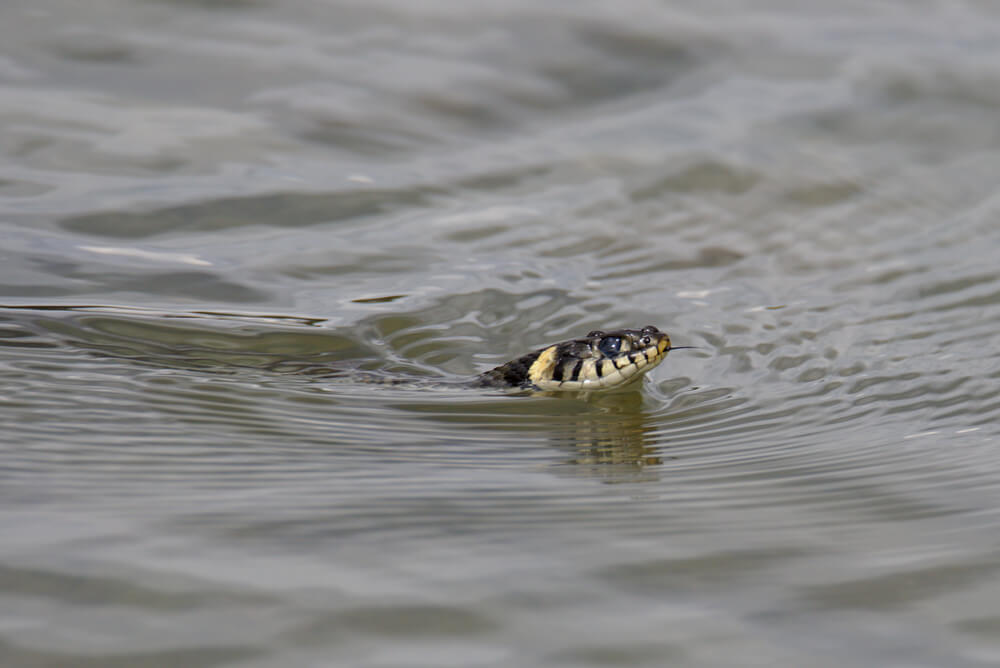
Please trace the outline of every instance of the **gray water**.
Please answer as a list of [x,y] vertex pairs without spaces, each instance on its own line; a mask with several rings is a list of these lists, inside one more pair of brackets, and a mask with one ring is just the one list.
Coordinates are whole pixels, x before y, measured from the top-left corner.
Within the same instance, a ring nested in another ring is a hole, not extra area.
[[[1000,193],[1000,6],[987,2],[535,2],[248,0],[6,0],[0,16],[0,666],[831,666],[967,667],[1000,665]],[[674,352],[638,389],[581,397],[512,396],[453,383],[532,349],[594,329],[653,324],[694,350]],[[424,384],[367,384],[360,372]]]

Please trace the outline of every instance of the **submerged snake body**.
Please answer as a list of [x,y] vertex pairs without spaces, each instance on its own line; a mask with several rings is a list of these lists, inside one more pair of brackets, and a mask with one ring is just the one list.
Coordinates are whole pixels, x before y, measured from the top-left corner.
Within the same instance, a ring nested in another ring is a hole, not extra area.
[[592,331],[586,337],[557,343],[534,351],[478,376],[475,384],[482,387],[496,387],[548,391],[585,391],[617,387],[632,382],[663,361],[672,346],[668,335],[651,325],[640,329],[622,329],[611,331]]

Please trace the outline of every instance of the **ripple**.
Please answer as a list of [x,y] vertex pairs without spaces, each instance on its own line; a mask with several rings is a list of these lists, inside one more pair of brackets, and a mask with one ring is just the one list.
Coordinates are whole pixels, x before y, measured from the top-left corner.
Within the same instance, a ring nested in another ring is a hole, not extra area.
[[[0,23],[3,143],[0,341],[0,527],[1,654],[19,664],[542,665],[731,665],[752,656],[762,665],[992,665],[996,656],[996,571],[1000,284],[994,76],[996,17],[983,3],[814,7],[758,6],[720,13],[693,3],[576,3],[572,9],[513,0],[502,7],[384,1],[373,4],[97,0],[97,8],[56,0],[43,12],[12,8]],[[461,380],[541,345],[593,329],[651,323],[697,350],[677,351],[636,389],[583,396],[510,396],[463,387]]]

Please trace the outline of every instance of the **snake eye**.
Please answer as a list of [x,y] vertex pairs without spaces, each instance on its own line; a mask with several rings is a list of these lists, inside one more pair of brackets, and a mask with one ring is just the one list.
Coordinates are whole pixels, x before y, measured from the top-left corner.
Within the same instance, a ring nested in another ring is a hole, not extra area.
[[598,349],[606,356],[611,357],[616,356],[620,350],[622,341],[620,337],[614,336],[609,336],[602,339],[598,345]]
[[642,336],[640,339],[640,344],[644,346],[650,345],[652,341],[652,337],[651,335],[660,333],[660,330],[654,326],[645,326],[641,331]]
[[602,337],[604,336],[604,332],[600,330],[593,330],[587,334],[587,338],[591,338]]

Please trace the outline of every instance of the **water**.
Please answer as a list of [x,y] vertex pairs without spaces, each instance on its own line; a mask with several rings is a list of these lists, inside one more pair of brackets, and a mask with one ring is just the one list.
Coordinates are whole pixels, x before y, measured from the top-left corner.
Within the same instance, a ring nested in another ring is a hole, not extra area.
[[[9,2],[0,11],[0,368],[0,663],[4,666],[993,666],[1000,662],[1000,390],[1000,204],[995,175],[1000,172],[1000,9],[981,2],[544,3],[120,0]],[[699,350],[677,351],[637,390],[581,398],[508,396],[452,384],[539,346],[597,328],[652,324]],[[356,371],[441,383],[383,386],[357,381]]]

